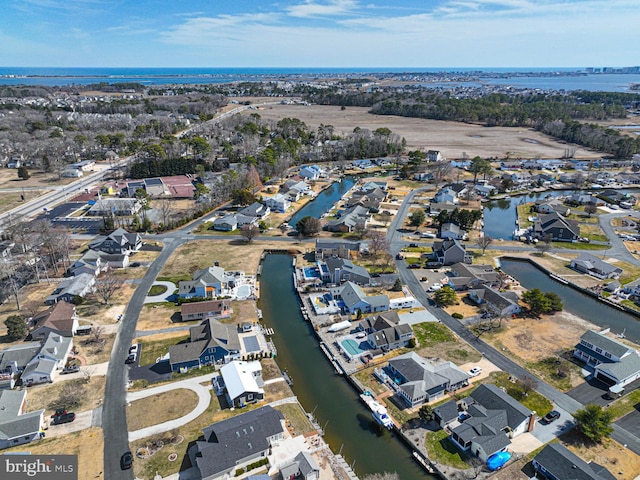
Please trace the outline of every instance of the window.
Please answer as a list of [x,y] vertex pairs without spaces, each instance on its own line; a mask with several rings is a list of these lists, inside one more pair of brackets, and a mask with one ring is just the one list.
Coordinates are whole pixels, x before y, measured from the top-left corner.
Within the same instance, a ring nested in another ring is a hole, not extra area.
[[605,352],[604,355],[606,358],[611,358],[611,354],[607,352]]
[[250,393],[250,394],[247,395],[247,399],[249,400],[253,400],[254,396],[254,395]]
[[596,353],[602,354],[600,353],[602,353],[602,349],[598,347],[595,348]]

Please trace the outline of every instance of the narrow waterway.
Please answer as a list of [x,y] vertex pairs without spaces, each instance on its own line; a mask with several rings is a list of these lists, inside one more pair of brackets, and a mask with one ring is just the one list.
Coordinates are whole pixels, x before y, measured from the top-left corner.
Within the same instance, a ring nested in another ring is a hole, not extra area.
[[288,223],[294,228],[299,220],[307,216],[319,218],[325,213],[329,211],[333,206],[356,182],[356,177],[347,176],[338,181],[334,182],[331,186],[322,191],[319,195],[305,205],[297,212],[292,216]]
[[603,328],[611,328],[612,332],[617,333],[624,331],[627,338],[633,342],[640,343],[640,319],[603,303],[553,279],[526,261],[510,260],[501,260],[501,266],[503,271],[517,279],[527,289],[537,288],[543,291],[553,291],[561,297],[565,310]]
[[291,257],[284,255],[268,255],[264,260],[260,284],[261,292],[260,305],[266,325],[275,330],[274,342],[278,352],[277,361],[281,368],[286,369],[293,381],[293,390],[306,411],[313,412],[321,426],[325,426],[325,439],[336,453],[340,452],[360,477],[370,473],[397,472],[402,480],[436,478],[426,474],[413,458],[409,449],[392,432],[379,433],[369,411],[364,407],[354,389],[341,377],[335,374],[330,364],[321,351],[317,340],[309,323],[304,321],[299,309],[298,298],[293,286],[293,270]]

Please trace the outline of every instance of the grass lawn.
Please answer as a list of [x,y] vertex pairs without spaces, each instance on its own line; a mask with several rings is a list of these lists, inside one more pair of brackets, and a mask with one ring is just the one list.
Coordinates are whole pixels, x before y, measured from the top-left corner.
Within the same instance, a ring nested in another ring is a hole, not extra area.
[[631,309],[638,311],[640,311],[640,307],[633,302],[632,300],[626,299],[627,300],[622,300],[620,303],[625,306]]
[[533,206],[533,202],[524,204],[517,205],[517,213],[519,225],[520,228],[527,228],[534,223],[527,219],[531,216],[537,216],[538,214],[529,210]]
[[611,403],[607,409],[613,414],[613,418],[617,419],[629,413],[635,409],[636,405],[640,403],[640,389],[636,389]]
[[274,407],[281,412],[289,423],[296,435],[301,434],[305,434],[316,431],[299,403],[285,403]]
[[140,313],[136,326],[136,330],[145,331],[154,330],[172,327],[179,325],[194,325],[200,322],[196,321],[181,322],[180,307],[170,302],[160,303],[144,304]]
[[[537,362],[527,364],[527,369],[539,376],[543,380],[565,393],[573,388],[572,378],[581,377],[581,368],[574,363],[563,358],[555,357],[550,357]],[[561,366],[567,374],[565,378],[558,376],[558,371]]]
[[445,325],[434,322],[424,322],[413,326],[413,331],[419,347],[431,347],[440,343],[455,341],[455,339],[452,333]]
[[194,391],[187,389],[176,389],[134,401],[127,405],[127,424],[129,431],[134,431],[181,417],[189,413],[197,406],[198,400],[198,396]]
[[79,355],[85,358],[89,365],[94,364],[108,362],[110,358],[111,353],[115,340],[115,335],[103,335],[102,339],[106,342],[102,345],[95,343],[91,343],[89,339],[78,340],[75,346],[77,347]]
[[535,411],[540,418],[553,409],[553,405],[548,399],[534,391],[529,391],[526,395],[524,390],[519,382],[513,382],[509,380],[510,377],[508,373],[502,372],[493,372],[491,375],[492,382],[497,386],[505,389],[507,394],[517,400],[530,410]]
[[165,293],[168,289],[165,285],[153,285],[150,289],[148,293],[148,296],[155,296],[160,295]]
[[442,430],[440,430],[433,432],[428,432],[425,437],[425,443],[429,459],[454,468],[463,469],[469,468],[469,465],[465,462],[462,454],[449,439],[446,431]]
[[156,364],[156,359],[168,353],[169,347],[177,344],[186,342],[191,337],[188,335],[174,335],[168,338],[154,339],[158,336],[154,335],[140,338],[137,342],[141,344],[141,352],[140,365]]
[[[54,383],[34,386],[29,388],[29,393],[27,397],[27,411],[33,411],[41,409],[45,409],[45,418],[53,414],[56,408],[65,407],[70,411],[76,412],[89,410],[98,407],[103,402],[106,380],[106,376],[92,376],[90,382],[86,383],[83,379],[61,380]],[[58,400],[63,388],[69,388],[70,385],[74,391],[81,393],[77,395],[78,403],[75,405],[61,405]]]
[[600,241],[604,242],[608,241],[608,237],[604,233],[604,232],[599,225],[589,224],[580,223],[580,235],[587,238],[592,241]]
[[558,249],[583,250],[593,251],[594,250],[607,250],[609,247],[605,245],[601,245],[588,243],[576,242],[552,242],[552,247]]
[[46,455],[57,454],[78,455],[78,470],[76,478],[83,479],[104,479],[103,471],[104,467],[103,452],[104,448],[102,428],[96,427],[92,427],[80,431],[51,438],[47,438],[29,443],[28,445],[22,445],[9,449],[3,450],[3,453],[18,452],[23,452],[27,451],[34,455]]

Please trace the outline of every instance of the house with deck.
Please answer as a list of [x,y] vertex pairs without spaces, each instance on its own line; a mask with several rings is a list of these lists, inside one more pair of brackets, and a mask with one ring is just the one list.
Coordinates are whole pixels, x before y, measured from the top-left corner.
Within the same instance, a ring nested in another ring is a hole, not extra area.
[[569,220],[557,212],[554,212],[546,214],[540,215],[535,221],[532,227],[532,233],[535,238],[542,239],[550,238],[554,241],[565,241],[570,242],[577,241],[580,236],[580,229],[578,223],[572,220]]
[[220,299],[218,300],[211,300],[199,302],[191,302],[181,304],[181,320],[185,321],[202,320],[208,318],[222,318],[230,316],[231,312],[231,299]]
[[439,236],[441,239],[452,240],[467,240],[468,236],[467,232],[456,224],[452,223],[445,223],[440,227]]
[[612,278],[617,279],[622,275],[623,269],[602,260],[594,255],[587,253],[583,253],[578,257],[571,260],[570,267],[578,271],[592,276],[602,280]]
[[351,281],[346,281],[344,284],[330,289],[331,296],[338,301],[341,307],[350,314],[355,314],[359,311],[365,314],[379,312],[383,312],[389,310],[390,303],[388,295],[381,295],[367,296],[361,287]]
[[414,337],[414,333],[410,325],[404,324],[400,324],[400,319],[396,311],[367,317],[358,324],[357,329],[367,334],[367,341],[374,354],[383,353],[399,348],[406,347]]
[[195,297],[206,298],[215,298],[222,295],[223,289],[228,288],[227,277],[224,268],[214,265],[194,272],[192,281],[180,281],[178,287],[178,293],[181,298],[191,298]]
[[322,259],[335,256],[346,259],[350,259],[352,254],[356,254],[360,252],[362,248],[362,243],[358,242],[334,240],[320,239],[316,239],[315,250],[315,260],[322,260]]
[[221,367],[220,372],[222,378],[224,382],[226,398],[230,406],[241,408],[249,404],[255,403],[264,399],[264,382],[262,379],[262,367],[259,361],[246,362],[237,360],[238,361],[232,361]]
[[320,468],[314,458],[306,451],[301,451],[295,456],[291,462],[280,467],[280,474],[283,480],[292,480],[296,479],[309,480],[318,480],[320,477]]
[[284,213],[288,210],[291,205],[291,201],[284,195],[280,194],[277,194],[270,197],[264,198],[264,202],[266,206],[270,208],[270,210],[280,213]]
[[[350,260],[338,257],[329,257],[322,262],[318,262],[322,273],[322,278],[323,282],[328,283],[339,284],[345,281],[350,281],[362,285],[368,285],[371,281],[371,277],[369,271],[365,268],[355,264]],[[326,269],[321,267],[323,262],[326,266]]]

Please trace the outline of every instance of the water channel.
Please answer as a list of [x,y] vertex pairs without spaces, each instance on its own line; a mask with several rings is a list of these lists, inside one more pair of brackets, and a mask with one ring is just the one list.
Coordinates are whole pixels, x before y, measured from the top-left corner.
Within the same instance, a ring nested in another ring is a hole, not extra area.
[[603,328],[611,328],[611,332],[618,333],[624,332],[627,338],[633,342],[640,343],[640,319],[634,316],[607,305],[551,278],[528,262],[516,260],[501,260],[501,266],[503,271],[517,279],[523,287],[528,289],[537,288],[543,291],[552,291],[559,295],[563,302],[565,310]]
[[335,374],[330,364],[321,351],[317,340],[309,323],[304,321],[299,309],[298,298],[294,289],[292,278],[293,270],[291,256],[271,254],[266,256],[262,267],[260,305],[266,325],[275,330],[274,342],[278,352],[277,361],[280,367],[287,370],[293,382],[292,389],[305,409],[314,414],[319,424],[325,428],[325,439],[335,453],[340,452],[345,459],[359,476],[375,473],[396,472],[402,480],[436,478],[426,474],[413,458],[410,451],[399,438],[388,432],[377,433],[370,412],[364,406],[355,391],[344,378]]
[[357,181],[357,177],[347,176],[333,183],[316,197],[305,205],[297,212],[292,216],[288,223],[294,228],[299,220],[307,216],[319,218],[325,213],[329,211],[333,206]]

